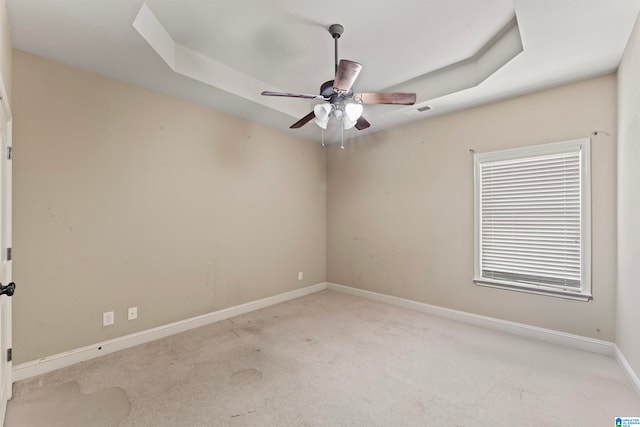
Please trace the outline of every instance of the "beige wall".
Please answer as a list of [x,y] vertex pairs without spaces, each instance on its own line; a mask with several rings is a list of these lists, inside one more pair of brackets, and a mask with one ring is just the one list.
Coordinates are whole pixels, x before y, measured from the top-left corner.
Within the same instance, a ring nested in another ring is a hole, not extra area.
[[2,82],[6,90],[10,105],[11,105],[12,95],[12,48],[9,25],[7,11],[6,0],[0,0],[0,71],[2,78]]
[[[616,204],[616,76],[610,75],[416,123],[349,142],[344,151],[332,146],[328,153],[327,188],[327,276],[329,281],[478,314],[610,341],[615,338]],[[477,286],[473,284],[473,160],[470,149],[482,152],[587,137],[595,130],[605,130],[611,135],[592,138],[592,242],[593,301],[582,302]]]
[[[220,113],[15,50],[14,72],[14,278],[20,287],[14,298],[14,361],[20,363],[219,309],[325,281],[325,151],[317,144]],[[102,312],[115,309],[116,325],[102,327]],[[138,306],[139,320],[126,321],[126,311],[128,306]],[[297,281],[297,271],[304,271],[304,281]]]
[[637,21],[631,37],[626,48],[618,73],[619,142],[618,161],[618,269],[617,344],[635,372],[640,376],[640,272],[637,267],[640,257],[640,82],[638,78],[640,74],[640,21]]
[[[21,287],[14,299],[14,346],[16,363],[27,361],[325,280],[325,257],[329,281],[466,311],[611,341],[615,338],[616,209],[616,77],[610,75],[445,116],[349,141],[345,151],[333,145],[328,151],[325,205],[325,153],[320,146],[261,126],[15,50],[14,159],[14,277]],[[588,136],[595,129],[611,133],[592,138],[593,225],[593,301],[587,303],[475,286],[473,282],[473,186],[471,149],[481,152]],[[101,327],[102,311],[116,311],[116,326]],[[140,318],[132,323],[125,320],[127,306],[139,306]],[[297,271],[305,271],[305,281],[297,282]]]

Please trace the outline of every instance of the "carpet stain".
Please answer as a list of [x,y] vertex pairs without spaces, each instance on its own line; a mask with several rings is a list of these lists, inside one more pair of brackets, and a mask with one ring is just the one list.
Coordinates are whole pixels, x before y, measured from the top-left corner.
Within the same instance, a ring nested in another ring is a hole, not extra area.
[[105,388],[90,394],[82,394],[78,381],[73,381],[52,387],[48,387],[13,399],[7,411],[7,424],[20,426],[77,427],[93,426],[98,427],[118,426],[129,414],[131,410],[131,404],[122,388],[118,387]]
[[257,412],[256,410],[252,410],[247,412],[231,415],[231,418],[239,417],[239,416],[251,414]]
[[229,384],[233,386],[250,384],[258,381],[262,380],[263,376],[262,372],[256,369],[252,368],[247,368],[233,373],[230,378]]
[[262,330],[258,327],[252,326],[248,326],[242,328],[243,331],[253,335],[257,334]]

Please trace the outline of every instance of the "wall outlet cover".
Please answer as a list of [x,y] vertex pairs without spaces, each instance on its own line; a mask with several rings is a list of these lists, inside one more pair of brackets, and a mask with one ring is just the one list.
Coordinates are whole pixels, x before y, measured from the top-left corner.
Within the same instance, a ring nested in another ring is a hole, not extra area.
[[103,315],[103,326],[109,326],[114,324],[115,318],[113,310],[108,312],[104,312]]

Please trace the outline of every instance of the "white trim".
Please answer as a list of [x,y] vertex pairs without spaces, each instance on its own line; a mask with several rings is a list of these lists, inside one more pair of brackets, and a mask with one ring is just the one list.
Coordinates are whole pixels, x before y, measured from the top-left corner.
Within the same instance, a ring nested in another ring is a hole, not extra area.
[[562,345],[609,356],[614,356],[632,383],[635,390],[640,394],[640,381],[618,348],[613,343],[508,321],[437,306],[332,283],[319,283],[311,286],[229,308],[121,337],[93,345],[46,357],[41,359],[13,366],[13,382],[19,381],[131,347],[209,324],[327,289],[397,306],[469,324],[509,333],[528,338]]
[[609,356],[614,356],[614,344],[610,342],[537,327],[509,321],[474,314],[415,301],[331,283],[327,283],[327,289],[390,304],[465,323],[505,332],[524,337],[566,346]]
[[621,368],[627,377],[630,382],[632,387],[638,396],[640,398],[640,379],[626,359],[621,351],[617,345],[615,345],[615,358]]
[[[474,276],[473,280],[477,285],[515,291],[570,299],[580,301],[588,301],[592,298],[591,291],[591,193],[590,151],[591,141],[588,137],[566,141],[474,154]],[[481,189],[483,174],[483,168],[486,163],[505,163],[541,156],[545,158],[562,154],[577,154],[579,158],[580,184],[580,288],[576,289],[550,285],[550,286],[522,283],[516,280],[501,280],[483,277],[483,238],[482,231],[483,202]]]
[[45,357],[37,360],[19,364],[13,367],[13,381],[15,382],[29,378],[121,350],[213,323],[270,306],[324,290],[328,286],[324,282],[277,295],[198,316],[139,332],[120,337],[92,345]]
[[593,298],[591,294],[581,293],[574,293],[567,291],[558,291],[554,288],[547,288],[541,285],[531,285],[518,283],[517,285],[513,285],[511,282],[507,282],[483,278],[473,278],[474,283],[479,286],[489,287],[499,289],[504,289],[527,293],[575,300],[578,301],[588,301]]
[[8,98],[8,96],[4,82],[4,79],[0,75],[0,106],[4,111],[7,122],[10,122],[12,119],[12,113],[10,104]]

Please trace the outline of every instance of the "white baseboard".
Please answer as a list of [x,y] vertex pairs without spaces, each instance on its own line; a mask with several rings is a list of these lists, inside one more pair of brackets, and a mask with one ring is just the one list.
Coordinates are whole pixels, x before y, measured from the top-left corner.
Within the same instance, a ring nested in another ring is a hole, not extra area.
[[398,306],[470,324],[538,340],[562,345],[610,356],[614,356],[614,344],[609,342],[528,325],[489,317],[474,314],[392,296],[331,283],[327,283],[328,289]]
[[332,283],[319,283],[308,287],[228,308],[117,338],[93,345],[46,357],[41,359],[13,366],[13,381],[15,382],[128,348],[233,317],[327,289],[398,306],[445,318],[533,339],[567,346],[604,355],[614,356],[640,396],[640,381],[618,348],[613,343],[561,332],[503,320],[451,309]]
[[7,405],[7,401],[5,400],[1,401],[0,402],[0,426],[4,426],[4,422],[6,414]]
[[623,371],[626,375],[630,382],[632,387],[638,396],[640,398],[640,379],[628,362],[617,345],[615,347],[615,358]]
[[185,331],[210,324],[233,317],[324,290],[327,286],[326,283],[319,283],[314,285],[217,311],[150,329],[99,343],[16,365],[13,368],[13,382],[19,381],[98,357]]

